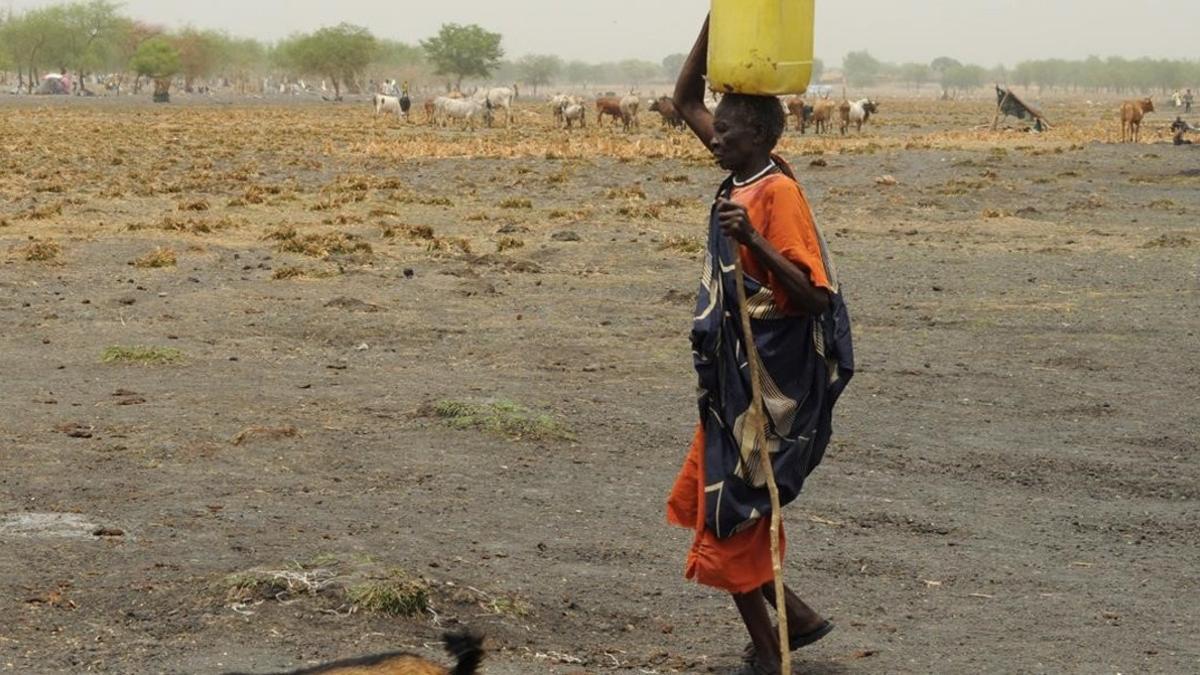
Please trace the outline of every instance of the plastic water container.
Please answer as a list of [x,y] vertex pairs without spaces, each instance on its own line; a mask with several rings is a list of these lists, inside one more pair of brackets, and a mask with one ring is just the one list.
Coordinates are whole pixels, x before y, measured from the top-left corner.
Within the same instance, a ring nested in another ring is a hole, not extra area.
[[709,37],[708,72],[710,87],[716,92],[761,95],[778,95],[803,93],[810,83],[814,48],[814,0],[712,0]]

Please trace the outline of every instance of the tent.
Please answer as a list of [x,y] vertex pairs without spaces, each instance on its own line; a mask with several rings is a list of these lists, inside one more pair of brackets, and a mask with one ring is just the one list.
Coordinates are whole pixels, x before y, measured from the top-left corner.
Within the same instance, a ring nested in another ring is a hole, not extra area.
[[71,92],[71,83],[69,77],[63,75],[51,73],[45,76],[35,93],[42,95],[69,95]]
[[992,125],[992,131],[997,129],[1002,115],[1006,117],[1011,116],[1020,119],[1031,119],[1037,131],[1050,130],[1050,124],[1038,109],[1026,103],[1015,94],[1012,90],[996,85],[997,101],[997,109]]

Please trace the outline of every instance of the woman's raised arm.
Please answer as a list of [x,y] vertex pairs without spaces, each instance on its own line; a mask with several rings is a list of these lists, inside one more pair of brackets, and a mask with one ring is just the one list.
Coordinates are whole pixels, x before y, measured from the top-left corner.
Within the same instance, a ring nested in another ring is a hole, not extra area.
[[709,37],[709,19],[706,18],[700,33],[680,73],[674,93],[673,102],[685,122],[704,145],[709,148],[714,135],[713,116],[705,105],[705,94]]

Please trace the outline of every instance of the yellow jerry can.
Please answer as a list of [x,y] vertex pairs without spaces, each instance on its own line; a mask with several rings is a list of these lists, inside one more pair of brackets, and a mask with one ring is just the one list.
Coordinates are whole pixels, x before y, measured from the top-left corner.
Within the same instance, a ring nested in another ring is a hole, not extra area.
[[814,30],[815,0],[712,0],[709,37],[708,73],[710,87],[716,92],[761,95],[778,95],[803,93],[810,83],[814,48]]

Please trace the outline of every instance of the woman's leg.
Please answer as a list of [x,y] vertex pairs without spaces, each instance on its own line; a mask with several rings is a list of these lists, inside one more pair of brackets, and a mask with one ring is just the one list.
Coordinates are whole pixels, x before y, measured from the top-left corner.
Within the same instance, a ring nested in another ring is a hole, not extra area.
[[[788,620],[790,636],[802,636],[807,635],[820,628],[825,624],[825,620],[793,592],[789,587],[785,585],[785,602]],[[775,587],[773,582],[764,585],[761,590],[766,602],[772,607],[777,607]]]
[[763,673],[778,673],[780,669],[780,649],[777,632],[772,624],[765,599],[761,590],[756,590],[749,593],[732,595],[755,648],[755,663]]

